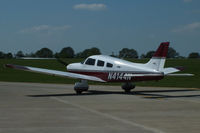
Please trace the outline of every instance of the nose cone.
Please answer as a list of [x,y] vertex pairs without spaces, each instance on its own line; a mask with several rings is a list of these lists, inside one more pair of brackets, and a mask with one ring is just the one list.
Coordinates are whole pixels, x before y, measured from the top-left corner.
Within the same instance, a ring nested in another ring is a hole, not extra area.
[[73,64],[70,64],[65,68],[69,71],[80,69],[80,63],[71,63]]
[[67,71],[68,70],[71,70],[73,68],[73,64],[70,64],[66,66]]

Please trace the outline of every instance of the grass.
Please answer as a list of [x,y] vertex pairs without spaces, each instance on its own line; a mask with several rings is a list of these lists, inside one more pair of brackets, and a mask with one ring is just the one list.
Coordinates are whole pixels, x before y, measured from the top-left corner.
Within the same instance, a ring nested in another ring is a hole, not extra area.
[[[0,81],[17,82],[26,82],[47,83],[56,83],[73,84],[77,81],[76,79],[72,79],[68,78],[58,77],[42,74],[28,72],[6,68],[3,67],[4,64],[13,64],[29,66],[45,68],[58,70],[65,71],[66,71],[66,68],[61,64],[60,64],[55,60],[31,60],[11,59],[0,59]],[[199,69],[200,64],[200,60],[198,59],[167,59],[165,67],[176,66],[184,66],[186,70],[182,72],[185,73],[192,73],[196,75],[192,77],[166,77],[162,80],[158,82],[156,81],[140,82],[136,83],[136,85],[141,86],[155,86],[176,87],[181,87],[196,88],[200,88],[200,84],[198,84],[200,80],[200,67]],[[65,61],[69,63],[76,62],[80,62],[84,59],[65,59]],[[144,59],[140,60],[136,59],[136,60],[131,59],[127,59],[127,60],[140,63],[143,63],[148,61],[148,59]],[[120,83],[106,83],[106,85],[120,85]],[[103,83],[91,82],[89,83],[92,84],[101,84]]]

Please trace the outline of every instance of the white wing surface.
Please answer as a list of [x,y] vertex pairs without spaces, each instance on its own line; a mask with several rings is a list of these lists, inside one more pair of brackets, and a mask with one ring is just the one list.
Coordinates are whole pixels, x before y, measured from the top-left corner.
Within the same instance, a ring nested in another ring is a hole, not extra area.
[[45,74],[58,76],[65,77],[80,79],[95,81],[102,82],[107,82],[97,77],[91,76],[80,74],[73,73],[69,72],[66,72],[54,70],[40,68],[25,66],[16,65],[10,64],[6,64],[5,67],[16,69],[27,71],[35,72],[39,73],[43,73]]
[[194,76],[194,74],[185,73],[171,74],[173,73],[181,71],[180,70],[176,68],[171,67],[169,68],[164,68],[162,72],[164,72],[164,75],[167,76]]

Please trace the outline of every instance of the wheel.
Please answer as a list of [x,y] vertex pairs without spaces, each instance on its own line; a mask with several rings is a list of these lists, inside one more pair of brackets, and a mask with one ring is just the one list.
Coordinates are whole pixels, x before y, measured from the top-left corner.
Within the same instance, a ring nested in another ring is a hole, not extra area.
[[82,94],[82,91],[78,90],[76,92],[77,96],[78,95]]
[[74,88],[74,89],[76,92],[76,94],[80,94],[84,91],[88,91],[89,86],[88,85],[87,81],[83,80],[80,81],[82,82],[76,82]]
[[122,85],[122,89],[127,93],[130,93],[132,89],[136,88],[135,87],[135,85],[131,83],[125,83]]
[[125,93],[130,93],[131,91],[131,89],[124,89]]

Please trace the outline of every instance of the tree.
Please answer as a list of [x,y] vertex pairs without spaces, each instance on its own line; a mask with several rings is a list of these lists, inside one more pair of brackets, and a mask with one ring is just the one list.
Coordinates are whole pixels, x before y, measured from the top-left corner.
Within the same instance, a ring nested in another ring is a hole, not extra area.
[[179,56],[179,53],[175,52],[177,51],[171,47],[169,47],[167,55],[167,58],[175,58]]
[[200,57],[199,53],[195,52],[193,52],[189,54],[188,58],[200,58]]
[[145,58],[152,58],[152,57],[155,53],[155,51],[151,51],[147,52],[147,54],[145,56]]
[[1,59],[5,58],[9,59],[13,58],[13,57],[12,53],[8,52],[10,53],[4,53],[0,51],[0,57]]
[[18,51],[16,55],[14,56],[19,57],[24,57],[25,56],[22,51]]
[[147,57],[146,56],[145,54],[141,54],[140,58],[142,59]]
[[122,58],[138,58],[138,54],[136,50],[132,49],[124,48],[120,51],[119,52],[119,57]]
[[114,52],[112,52],[112,54],[109,56],[113,57],[117,57],[118,56],[114,54]]
[[36,57],[36,54],[32,52],[31,53],[27,53],[26,52],[25,57]]
[[53,57],[53,53],[50,49],[46,48],[43,48],[39,50],[35,53],[37,57],[48,58],[52,58]]
[[59,58],[59,53],[56,52],[54,55],[55,58]]
[[84,58],[82,52],[80,52],[76,54],[75,57],[78,58]]
[[0,51],[0,58],[5,58],[5,54],[4,53]]
[[79,52],[76,56],[78,58],[86,58],[92,55],[100,55],[101,53],[99,49],[95,47],[89,49],[85,49],[83,52]]
[[66,47],[64,48],[60,51],[59,55],[55,55],[60,57],[63,58],[73,58],[74,56],[74,50],[70,47]]
[[10,58],[14,58],[13,57],[12,53],[7,53],[6,55],[5,53],[5,58],[12,59]]

